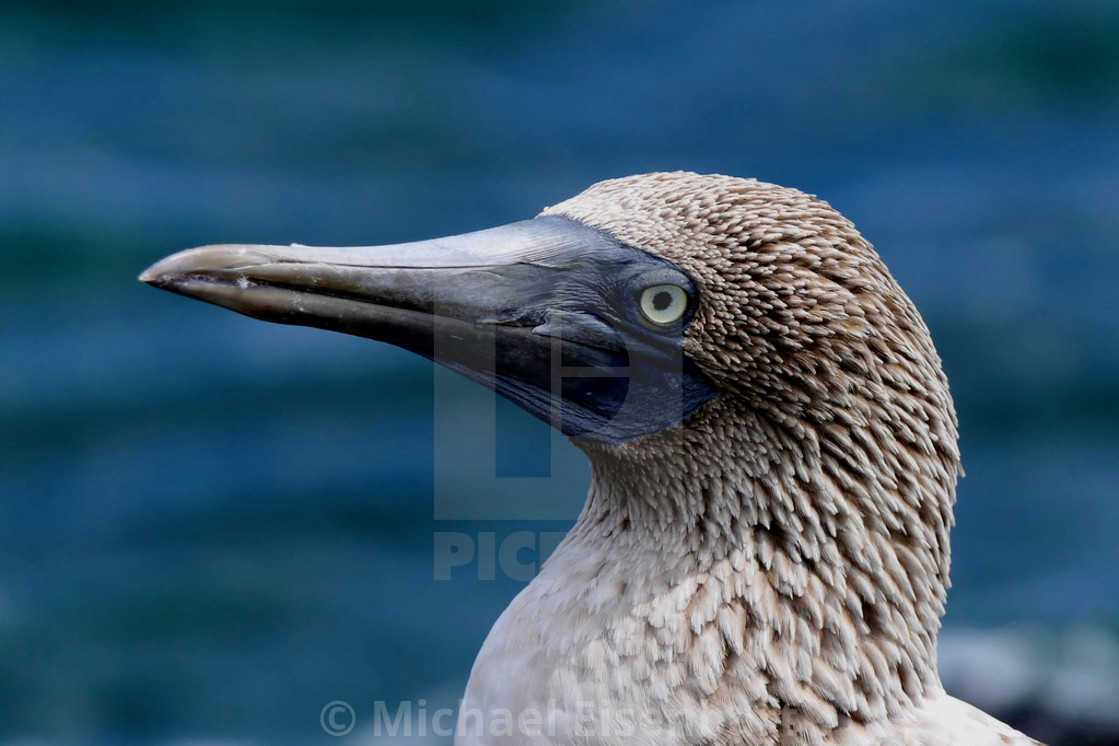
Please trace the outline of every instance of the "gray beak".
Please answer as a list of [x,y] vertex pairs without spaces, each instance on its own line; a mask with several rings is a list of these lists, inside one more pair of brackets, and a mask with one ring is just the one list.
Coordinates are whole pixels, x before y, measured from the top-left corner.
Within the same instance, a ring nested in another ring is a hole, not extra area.
[[634,294],[651,284],[673,283],[696,295],[692,281],[671,263],[621,244],[603,233],[563,217],[543,217],[478,232],[427,241],[385,246],[337,248],[294,246],[223,245],[203,247],[175,254],[148,268],[139,278],[154,286],[269,321],[318,327],[387,342],[423,355],[492,388],[569,435],[614,445],[678,423],[715,394],[712,386],[682,357],[681,342],[686,319],[670,327],[651,329],[637,311]]

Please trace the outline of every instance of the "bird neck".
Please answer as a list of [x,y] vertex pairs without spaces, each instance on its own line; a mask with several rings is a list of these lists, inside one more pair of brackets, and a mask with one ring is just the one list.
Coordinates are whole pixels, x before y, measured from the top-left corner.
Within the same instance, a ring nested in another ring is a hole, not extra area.
[[627,588],[636,609],[663,594],[687,592],[704,602],[677,599],[675,618],[666,619],[694,643],[713,634],[723,655],[709,656],[704,680],[756,687],[755,706],[795,711],[809,726],[826,730],[846,721],[878,722],[904,711],[938,685],[934,650],[946,593],[951,512],[956,474],[954,458],[920,458],[886,426],[872,436],[828,423],[784,422],[732,402],[715,400],[681,428],[616,448],[584,446],[593,463],[594,481],[583,512],[568,541],[575,552],[596,548],[626,561]]

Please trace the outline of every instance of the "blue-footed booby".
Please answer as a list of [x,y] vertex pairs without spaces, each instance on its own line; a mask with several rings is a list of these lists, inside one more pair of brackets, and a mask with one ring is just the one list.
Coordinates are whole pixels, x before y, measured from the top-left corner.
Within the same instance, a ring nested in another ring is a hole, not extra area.
[[818,197],[756,180],[689,173],[655,173],[602,182],[532,219],[464,235],[390,246],[342,248],[236,245],[202,247],[165,258],[140,277],[150,284],[266,320],[335,330],[404,346],[486,385],[570,436],[592,461],[593,481],[583,511],[568,536],[497,621],[476,659],[460,711],[455,743],[697,746],[778,744],[976,746],[1037,743],[944,691],[936,666],[936,643],[948,587],[949,539],[959,462],[956,415],[940,360],[919,312],[851,222]]

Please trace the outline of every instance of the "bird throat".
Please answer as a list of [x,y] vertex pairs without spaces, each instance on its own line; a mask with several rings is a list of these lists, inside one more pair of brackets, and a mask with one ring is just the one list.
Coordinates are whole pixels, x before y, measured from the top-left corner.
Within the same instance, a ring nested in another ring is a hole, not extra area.
[[[840,428],[781,424],[755,411],[725,411],[736,404],[720,398],[683,426],[618,448],[586,447],[594,468],[594,481],[583,515],[544,570],[576,575],[593,590],[580,593],[578,604],[601,628],[599,638],[587,629],[588,646],[605,645],[610,651],[591,658],[633,668],[650,680],[639,683],[663,699],[663,712],[702,714],[718,724],[716,736],[749,739],[779,736],[783,728],[806,738],[852,724],[884,722],[908,710],[939,685],[935,665],[936,636],[944,606],[954,474],[940,474],[937,459],[915,460],[914,475],[883,474],[874,446],[897,450],[889,437],[864,438]],[[580,675],[605,681],[616,673],[589,667]],[[698,731],[688,737],[711,737]]]

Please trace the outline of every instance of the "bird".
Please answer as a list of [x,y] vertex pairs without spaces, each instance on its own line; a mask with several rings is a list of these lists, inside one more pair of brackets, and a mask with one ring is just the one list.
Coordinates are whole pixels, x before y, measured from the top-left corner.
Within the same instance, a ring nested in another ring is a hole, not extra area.
[[455,744],[641,744],[706,746],[772,744],[974,746],[1039,743],[946,692],[937,673],[936,648],[949,582],[951,528],[960,461],[957,418],[940,357],[919,311],[854,224],[818,196],[754,179],[664,171],[602,181],[530,219],[462,235],[379,247],[216,245],[180,252],[158,262],[140,276],[145,283],[264,320],[323,328],[378,340],[416,352],[497,392],[567,435],[591,460],[592,483],[577,522],[536,575],[498,618],[476,658],[459,711]]

